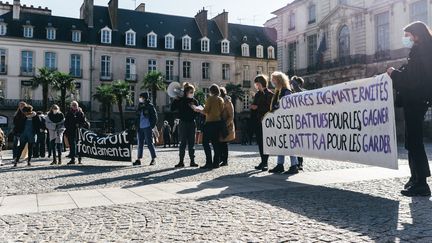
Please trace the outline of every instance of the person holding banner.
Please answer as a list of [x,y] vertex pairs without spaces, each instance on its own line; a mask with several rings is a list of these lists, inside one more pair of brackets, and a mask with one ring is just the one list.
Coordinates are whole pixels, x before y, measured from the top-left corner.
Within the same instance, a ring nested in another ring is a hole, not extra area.
[[75,162],[75,158],[78,157],[78,163],[81,164],[81,156],[79,156],[77,148],[78,134],[79,128],[90,128],[86,120],[85,115],[79,105],[77,101],[72,101],[70,105],[70,110],[66,114],[65,119],[65,123],[64,123],[66,130],[65,132],[70,146],[70,156],[71,160],[66,165],[74,165],[76,161]]
[[[289,95],[293,93],[290,83],[289,78],[284,73],[280,72],[274,72],[271,76],[272,83],[275,88],[275,93],[272,100],[271,104],[271,108],[270,113],[278,109],[280,105],[279,102],[282,97]],[[277,158],[277,166],[272,169],[268,171],[271,173],[284,173],[284,168],[285,156],[278,155]],[[296,156],[290,156],[291,165],[288,171],[283,174],[288,174],[290,175],[298,173],[298,161]]]
[[271,103],[273,96],[273,92],[268,89],[268,76],[260,74],[254,80],[254,85],[257,90],[250,108],[252,112],[251,117],[252,129],[256,129],[255,132],[260,155],[261,161],[259,165],[255,167],[255,169],[264,171],[268,171],[268,160],[269,156],[264,154],[263,141],[263,137],[262,120],[266,113],[269,112]]
[[405,34],[402,40],[404,46],[411,49],[409,54],[408,63],[400,69],[396,69],[392,67],[388,68],[387,72],[392,79],[394,88],[398,91],[401,96],[402,107],[404,108],[405,127],[405,147],[408,151],[408,157],[411,176],[401,192],[402,195],[411,197],[414,196],[430,196],[431,192],[427,182],[427,177],[431,176],[428,160],[423,141],[423,124],[428,107],[432,101],[432,36],[431,31],[427,25],[422,22],[414,22],[404,28]]
[[156,126],[157,120],[157,114],[154,105],[150,102],[148,93],[145,92],[140,94],[139,100],[138,111],[137,109],[136,127],[138,128],[137,135],[138,145],[138,149],[137,160],[132,164],[135,166],[141,165],[141,160],[143,157],[143,153],[144,141],[146,142],[150,152],[151,156],[151,160],[150,165],[155,165],[156,161],[156,155],[155,148],[153,142],[152,136],[153,134],[152,129]]

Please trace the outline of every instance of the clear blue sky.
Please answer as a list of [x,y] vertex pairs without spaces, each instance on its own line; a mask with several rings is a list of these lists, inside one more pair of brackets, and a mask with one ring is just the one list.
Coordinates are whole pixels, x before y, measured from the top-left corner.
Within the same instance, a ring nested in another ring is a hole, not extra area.
[[[209,18],[213,17],[225,9],[229,14],[229,22],[234,23],[238,23],[261,26],[267,20],[273,17],[271,12],[284,6],[293,0],[211,0],[136,0],[136,6],[145,1],[146,5],[146,11],[160,13],[193,17],[198,11],[204,7],[209,11]],[[53,11],[53,15],[57,15],[71,17],[79,17],[79,8],[84,0],[21,0],[21,4],[40,6],[49,8]],[[119,7],[126,9],[134,9],[135,5],[135,0],[119,0]],[[109,0],[94,0],[95,5],[101,5],[106,6]]]

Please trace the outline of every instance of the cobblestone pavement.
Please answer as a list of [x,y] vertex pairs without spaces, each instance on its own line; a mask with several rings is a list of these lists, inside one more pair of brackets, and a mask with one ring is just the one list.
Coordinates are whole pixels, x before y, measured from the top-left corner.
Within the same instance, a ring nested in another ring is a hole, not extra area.
[[257,192],[206,198],[198,201],[190,200],[161,201],[117,206],[70,210],[36,214],[0,217],[0,242],[13,241],[93,242],[97,241],[110,242],[171,242],[175,241],[188,242],[308,242],[432,242],[432,203],[426,198],[404,198],[400,196],[397,189],[403,186],[405,178],[332,185],[325,187],[301,187],[284,190]]
[[[83,166],[49,166],[50,160],[37,159],[32,163],[32,167],[27,167],[23,162],[16,169],[8,165],[0,167],[0,196],[16,195],[57,191],[64,191],[110,187],[118,187],[151,184],[159,182],[183,182],[208,180],[227,175],[246,176],[245,173],[249,171],[259,163],[258,155],[256,146],[250,146],[230,145],[230,166],[211,171],[205,171],[195,168],[174,169],[174,165],[178,163],[178,150],[174,148],[169,149],[157,148],[158,158],[156,166],[148,166],[149,160],[144,159],[145,166],[133,167],[127,162],[100,161],[92,159],[83,159]],[[366,166],[352,163],[315,159],[305,159],[305,172],[328,170],[354,168],[360,168]],[[204,152],[200,146],[196,152],[198,163],[204,164]],[[275,158],[271,158],[270,166],[276,165]],[[10,152],[6,151],[4,157],[11,158]],[[69,162],[64,157],[63,162]],[[188,157],[185,164],[189,163]]]

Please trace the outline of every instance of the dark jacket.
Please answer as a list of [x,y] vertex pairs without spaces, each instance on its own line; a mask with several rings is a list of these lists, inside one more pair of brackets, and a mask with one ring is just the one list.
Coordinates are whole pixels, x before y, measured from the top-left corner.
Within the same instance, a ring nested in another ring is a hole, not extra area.
[[171,111],[178,111],[179,113],[178,118],[182,121],[190,122],[195,121],[196,116],[197,118],[197,113],[191,108],[191,104],[192,105],[198,106],[198,102],[196,99],[192,98],[184,97],[180,97],[182,98],[176,99],[174,100],[171,105]]
[[66,129],[66,133],[69,137],[73,137],[77,135],[78,128],[88,128],[88,125],[86,121],[84,113],[83,113],[80,109],[76,111],[70,110],[66,113],[65,119],[65,123],[64,124]]
[[24,129],[24,128],[26,117],[21,111],[22,110],[18,110],[15,115],[13,119],[14,128],[13,129],[13,134],[15,135],[19,135]]
[[[42,128],[42,124],[40,119],[38,115],[37,116],[35,112],[33,112],[32,116],[32,120],[33,126],[32,124],[33,130],[32,128],[33,132],[34,135],[38,134],[40,129]],[[27,120],[27,118],[22,112],[24,119],[17,120],[17,125],[16,133],[19,134],[23,133],[25,128],[25,124]]]
[[251,113],[251,119],[255,122],[261,122],[264,116],[270,109],[271,103],[274,93],[268,89],[266,89],[262,92],[260,91],[256,93],[253,100],[252,105],[256,105],[258,106],[257,110],[252,110]]
[[138,104],[138,108],[136,114],[136,127],[139,128],[140,126],[140,119],[142,113],[144,116],[144,117],[148,118],[150,123],[150,127],[153,129],[156,125],[158,119],[156,110],[153,104],[148,101],[148,100],[143,103]]
[[393,71],[391,75],[394,87],[401,97],[403,106],[407,106],[426,103],[427,101],[431,101],[432,91],[432,42],[427,44],[417,44],[413,46],[409,54],[408,63],[398,70]]
[[280,90],[280,92],[277,91],[273,97],[272,101],[271,102],[271,111],[275,111],[275,110],[279,109],[280,105],[280,99],[285,96],[292,94],[292,91],[291,91],[286,88],[284,88]]

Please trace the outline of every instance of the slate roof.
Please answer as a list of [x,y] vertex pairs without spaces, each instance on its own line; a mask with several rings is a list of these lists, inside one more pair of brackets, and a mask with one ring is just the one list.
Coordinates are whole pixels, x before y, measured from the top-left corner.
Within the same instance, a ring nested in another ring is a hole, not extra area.
[[[201,44],[200,40],[202,37],[194,18],[131,10],[123,9],[118,9],[118,24],[117,31],[112,31],[112,40],[111,44],[102,44],[100,38],[100,33],[101,29],[107,26],[112,29],[108,8],[103,6],[94,6],[94,28],[88,28],[83,19],[79,19],[33,13],[21,13],[20,20],[16,21],[12,20],[12,11],[0,16],[8,25],[6,36],[19,37],[23,37],[23,27],[28,20],[34,28],[34,39],[46,40],[46,30],[49,22],[57,31],[55,41],[72,42],[72,25],[76,30],[82,30],[81,43],[144,49],[154,49],[166,51],[201,53]],[[264,27],[252,26],[236,24],[229,24],[229,28],[230,54],[221,54],[221,42],[223,38],[214,20],[208,20],[208,37],[210,40],[210,54],[222,55],[241,56],[241,45],[246,42],[250,47],[250,57],[256,58],[256,46],[260,44],[264,47],[264,58],[267,58],[267,47],[274,46],[276,55],[276,30]],[[130,29],[136,32],[136,46],[130,47],[125,45],[125,33]],[[147,34],[152,31],[157,34],[158,41],[157,48],[147,48]],[[170,32],[175,38],[175,49],[171,50],[165,49],[165,36]],[[191,51],[182,51],[182,37],[187,34],[192,38],[192,42]],[[243,37],[246,36],[247,40]]]

